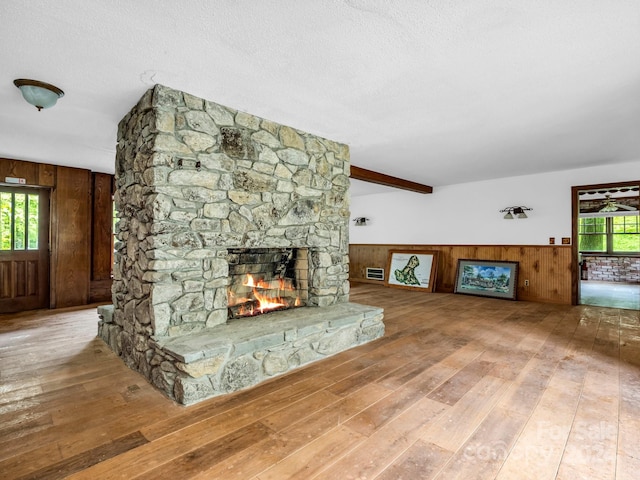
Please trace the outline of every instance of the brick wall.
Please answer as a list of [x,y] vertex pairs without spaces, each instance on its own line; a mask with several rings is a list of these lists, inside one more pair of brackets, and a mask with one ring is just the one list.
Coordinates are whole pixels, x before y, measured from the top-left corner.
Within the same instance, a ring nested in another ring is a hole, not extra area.
[[583,261],[587,263],[588,280],[631,283],[640,283],[640,257],[608,256],[583,256]]

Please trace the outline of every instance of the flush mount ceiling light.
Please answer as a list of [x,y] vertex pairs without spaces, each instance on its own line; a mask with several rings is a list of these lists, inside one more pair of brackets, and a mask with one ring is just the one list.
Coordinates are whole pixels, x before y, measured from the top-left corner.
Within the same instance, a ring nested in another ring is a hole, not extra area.
[[528,207],[522,206],[516,206],[512,207],[508,207],[499,211],[502,213],[506,212],[503,218],[506,219],[513,219],[515,214],[519,218],[523,219],[528,218],[525,211],[530,211],[533,209]]
[[55,105],[59,97],[64,96],[64,92],[60,89],[50,84],[34,80],[26,79],[17,79],[13,82],[20,90],[25,100],[32,105],[36,107],[39,111],[45,108],[49,108]]

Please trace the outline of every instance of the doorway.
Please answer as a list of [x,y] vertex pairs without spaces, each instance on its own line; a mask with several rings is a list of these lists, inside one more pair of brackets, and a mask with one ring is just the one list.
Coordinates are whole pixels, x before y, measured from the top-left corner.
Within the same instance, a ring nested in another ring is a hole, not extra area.
[[0,314],[49,307],[49,190],[28,187],[16,187],[0,186]]
[[640,181],[572,187],[573,239],[573,262],[572,303],[628,309],[640,310]]

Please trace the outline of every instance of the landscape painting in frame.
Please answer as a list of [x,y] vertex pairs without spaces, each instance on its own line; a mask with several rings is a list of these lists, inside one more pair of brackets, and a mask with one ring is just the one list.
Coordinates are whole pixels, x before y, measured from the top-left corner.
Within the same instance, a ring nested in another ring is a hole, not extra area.
[[387,269],[388,275],[386,284],[389,286],[433,292],[435,288],[438,252],[436,251],[417,251],[391,250],[389,253]]
[[500,261],[489,261],[465,259],[459,259],[458,263],[454,293],[459,293],[515,300],[517,291],[518,262]]

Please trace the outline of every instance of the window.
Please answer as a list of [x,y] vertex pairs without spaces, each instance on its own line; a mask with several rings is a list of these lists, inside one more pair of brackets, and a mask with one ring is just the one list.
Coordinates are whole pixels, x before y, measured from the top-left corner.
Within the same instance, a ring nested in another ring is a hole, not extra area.
[[632,216],[622,216],[612,217],[612,252],[631,252],[636,253],[640,252],[640,245],[639,216],[636,215]]
[[640,254],[640,244],[639,215],[623,215],[621,216],[597,217],[588,217],[579,219],[579,251],[585,252],[613,254],[617,253]]
[[34,194],[16,193],[8,191],[0,191],[0,251],[23,250],[38,250],[38,228],[39,194]]

